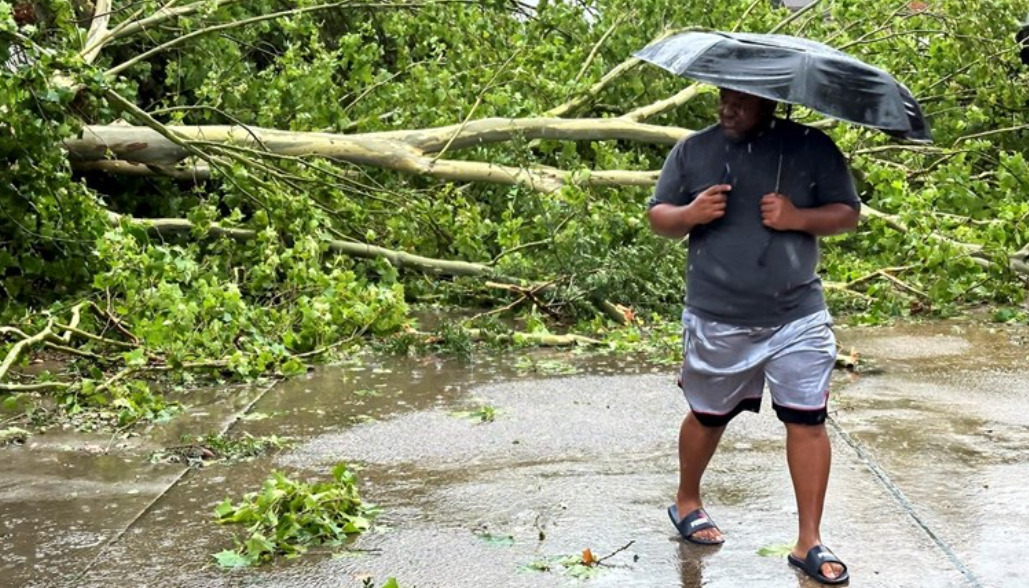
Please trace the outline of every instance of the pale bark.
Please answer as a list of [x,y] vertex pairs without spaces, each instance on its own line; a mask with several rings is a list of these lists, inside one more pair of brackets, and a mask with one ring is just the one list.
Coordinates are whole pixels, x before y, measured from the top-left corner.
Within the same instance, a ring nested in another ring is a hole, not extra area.
[[[540,166],[521,168],[474,161],[434,159],[426,155],[449,144],[454,149],[504,141],[517,137],[574,140],[624,139],[669,144],[690,134],[690,130],[647,125],[623,119],[525,119],[521,120],[483,119],[466,124],[432,129],[347,135],[293,132],[242,126],[168,126],[163,129],[179,140],[175,141],[151,128],[116,125],[86,127],[80,137],[65,142],[75,165],[89,165],[112,155],[120,160],[167,167],[187,157],[196,142],[219,143],[292,156],[319,156],[347,162],[458,182],[482,182],[524,186],[547,194],[567,185],[650,187],[656,183],[660,172],[620,170],[598,171],[570,171]],[[960,242],[937,233],[928,233],[927,238],[953,246],[968,254],[977,265],[988,269],[994,263],[979,245]],[[896,217],[863,205],[862,218],[877,218],[895,230],[906,233],[911,231]],[[1029,275],[1029,252],[1028,248],[1009,256],[1009,268],[1022,275]],[[356,248],[370,248],[363,257],[390,257],[382,252],[372,253],[372,246],[340,243],[338,251],[350,254]],[[113,170],[125,167],[119,163]]]
[[99,172],[118,175],[147,177],[154,176],[166,176],[178,180],[199,182],[210,179],[211,175],[210,167],[206,165],[194,165],[182,167],[176,167],[116,160],[100,160],[98,161],[73,161],[72,165],[75,170]]
[[[370,160],[380,160],[382,152],[400,158],[438,152],[450,141],[449,151],[507,141],[517,138],[563,140],[622,140],[671,145],[691,134],[689,129],[645,124],[619,118],[601,119],[576,119],[538,118],[516,119],[488,118],[468,122],[465,126],[454,125],[429,129],[350,134],[284,131],[264,128],[232,125],[186,126],[166,125],[167,129],[185,140],[231,143],[256,148],[264,147],[275,153],[291,155],[316,155],[360,163]],[[186,150],[168,140],[150,128],[121,125],[88,125],[79,136],[65,142],[73,159],[86,160],[107,159],[111,154],[117,159],[142,163],[170,164],[179,161],[187,155]]]
[[175,7],[163,7],[148,17],[141,19],[131,19],[120,25],[113,30],[108,41],[123,38],[149,30],[164,22],[197,13],[202,10],[213,10],[223,6],[240,2],[242,0],[203,0],[189,4]]
[[522,168],[475,161],[435,159],[427,155],[450,143],[450,150],[510,140],[516,137],[575,140],[621,139],[672,144],[691,133],[686,129],[654,126],[617,119],[564,120],[560,119],[484,119],[470,122],[462,128],[458,125],[417,131],[397,131],[348,135],[292,132],[242,126],[164,126],[160,129],[121,125],[87,126],[78,137],[64,142],[74,163],[113,159],[160,166],[170,166],[195,153],[195,144],[199,142],[232,145],[289,156],[317,156],[350,163],[463,182],[484,182],[526,186],[542,192],[553,192],[568,184],[599,186],[649,186],[656,182],[658,171],[596,170],[569,171],[541,166]]
[[652,104],[636,109],[625,114],[621,118],[634,121],[640,121],[648,119],[674,109],[688,102],[705,90],[705,86],[698,83],[694,83],[676,94],[666,99],[658,101]]
[[[396,267],[407,268],[431,274],[458,276],[491,276],[495,274],[494,269],[489,265],[459,261],[430,258],[361,243],[338,240],[327,240],[328,249],[334,253],[367,259],[385,258]],[[108,212],[108,219],[113,224],[125,223],[158,235],[166,237],[191,233],[196,229],[196,225],[187,219],[171,218],[141,219]],[[239,241],[247,241],[256,237],[257,231],[247,229],[223,227],[213,223],[203,229],[208,235],[225,237]]]
[[94,16],[87,34],[83,52],[81,54],[86,63],[92,63],[96,58],[102,46],[101,39],[107,35],[108,31],[108,25],[111,13],[112,0],[97,0],[94,10]]
[[474,341],[478,341],[492,339],[501,342],[509,342],[517,344],[528,344],[546,347],[554,347],[604,345],[603,341],[588,337],[572,334],[531,333],[517,332],[498,334],[492,334],[476,329],[465,329],[465,333]]

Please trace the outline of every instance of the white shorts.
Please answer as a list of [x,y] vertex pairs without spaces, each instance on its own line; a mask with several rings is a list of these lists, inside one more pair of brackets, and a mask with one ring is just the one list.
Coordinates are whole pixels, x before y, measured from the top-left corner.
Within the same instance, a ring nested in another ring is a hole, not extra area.
[[825,421],[830,381],[836,358],[836,343],[830,314],[823,310],[777,327],[744,327],[703,319],[687,309],[683,312],[683,361],[680,384],[692,411],[700,422],[707,426],[723,426],[743,410],[759,411],[763,389],[767,381],[775,411],[782,422],[802,424],[819,424]]

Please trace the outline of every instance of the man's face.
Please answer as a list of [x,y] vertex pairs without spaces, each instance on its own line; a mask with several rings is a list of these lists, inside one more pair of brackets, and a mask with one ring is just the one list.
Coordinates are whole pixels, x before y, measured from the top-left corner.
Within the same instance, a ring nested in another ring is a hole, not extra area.
[[772,114],[767,100],[756,96],[732,90],[722,89],[720,95],[720,100],[718,112],[720,124],[727,136],[731,139],[737,140],[747,136],[767,119]]

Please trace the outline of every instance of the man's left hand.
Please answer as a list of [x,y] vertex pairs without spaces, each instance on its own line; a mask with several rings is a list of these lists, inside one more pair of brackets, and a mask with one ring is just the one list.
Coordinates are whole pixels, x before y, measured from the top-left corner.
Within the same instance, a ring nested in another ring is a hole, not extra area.
[[776,193],[769,193],[762,197],[761,204],[762,221],[765,226],[779,231],[798,230],[800,214],[798,210],[786,196]]

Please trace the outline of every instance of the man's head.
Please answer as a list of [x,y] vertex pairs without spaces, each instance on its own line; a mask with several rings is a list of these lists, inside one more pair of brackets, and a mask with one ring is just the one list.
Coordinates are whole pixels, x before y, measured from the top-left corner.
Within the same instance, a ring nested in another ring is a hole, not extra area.
[[730,139],[737,140],[744,138],[763,127],[774,115],[776,102],[761,97],[723,88],[720,92],[720,99],[718,111],[720,125],[725,133]]

